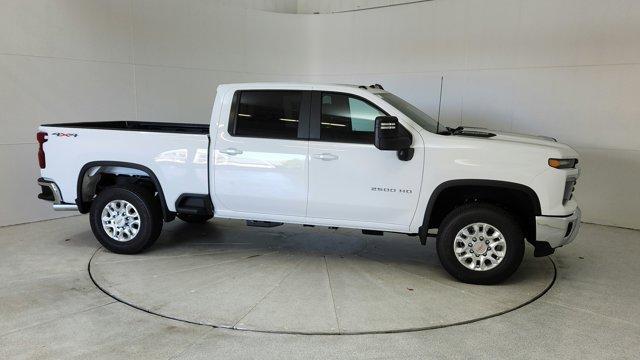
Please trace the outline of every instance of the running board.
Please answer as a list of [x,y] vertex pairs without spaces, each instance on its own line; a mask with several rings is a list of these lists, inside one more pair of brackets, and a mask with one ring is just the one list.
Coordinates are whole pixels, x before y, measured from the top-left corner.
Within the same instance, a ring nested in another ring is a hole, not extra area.
[[184,193],[186,194],[181,194],[175,203],[176,212],[181,214],[198,215],[213,215],[213,206],[210,199],[209,195],[203,194],[192,194]]
[[263,227],[267,228],[280,226],[284,224],[281,222],[260,221],[255,220],[246,220],[246,225],[248,226],[259,227]]

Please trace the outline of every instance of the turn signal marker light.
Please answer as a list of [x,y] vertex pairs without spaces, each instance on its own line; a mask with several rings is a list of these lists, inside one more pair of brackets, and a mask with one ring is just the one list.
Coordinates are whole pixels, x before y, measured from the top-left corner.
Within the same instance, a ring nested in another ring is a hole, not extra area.
[[550,158],[548,161],[548,165],[554,168],[559,169],[565,169],[574,168],[578,161],[577,159],[560,159]]

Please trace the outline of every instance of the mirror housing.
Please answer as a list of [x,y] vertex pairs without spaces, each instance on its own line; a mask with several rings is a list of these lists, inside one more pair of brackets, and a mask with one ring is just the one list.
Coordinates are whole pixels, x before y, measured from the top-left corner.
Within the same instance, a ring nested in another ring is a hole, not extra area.
[[400,151],[409,149],[412,143],[412,137],[408,130],[405,129],[399,122],[397,117],[391,116],[380,116],[375,119],[374,146],[380,150],[389,150]]

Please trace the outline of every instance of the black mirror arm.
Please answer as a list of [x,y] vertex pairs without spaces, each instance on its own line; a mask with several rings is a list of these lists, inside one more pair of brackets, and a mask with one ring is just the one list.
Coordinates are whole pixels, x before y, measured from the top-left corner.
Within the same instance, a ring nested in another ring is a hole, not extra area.
[[404,161],[410,161],[413,157],[414,153],[414,149],[412,148],[404,148],[406,149],[401,149],[397,151],[397,156],[399,160]]

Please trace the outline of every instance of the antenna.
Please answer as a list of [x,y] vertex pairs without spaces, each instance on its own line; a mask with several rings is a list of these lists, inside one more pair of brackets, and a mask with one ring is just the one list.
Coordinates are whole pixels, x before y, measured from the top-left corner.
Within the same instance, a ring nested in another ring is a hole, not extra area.
[[439,127],[441,108],[442,97],[443,83],[443,76],[441,76],[440,88],[439,101],[437,119],[437,123],[436,134],[439,133]]

